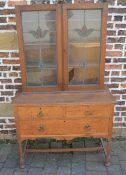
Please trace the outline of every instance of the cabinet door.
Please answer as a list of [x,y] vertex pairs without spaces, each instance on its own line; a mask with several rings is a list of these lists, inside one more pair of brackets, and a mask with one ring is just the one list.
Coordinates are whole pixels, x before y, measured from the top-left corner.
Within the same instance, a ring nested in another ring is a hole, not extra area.
[[64,44],[64,85],[64,89],[68,90],[87,89],[98,89],[103,88],[104,84],[104,72],[105,50],[105,44],[106,40],[105,36],[106,32],[106,17],[107,11],[106,13],[107,6],[105,5],[97,4],[93,4],[87,3],[89,4],[82,4],[64,5],[63,10],[63,28],[64,36],[63,40]]
[[61,89],[62,79],[62,67],[61,60],[62,62],[61,45],[61,7],[58,5],[36,5],[34,6],[25,6],[17,7],[16,9],[17,23],[18,35],[20,55],[21,64],[21,68],[23,88],[24,91],[39,91],[43,90],[44,91],[59,90]]

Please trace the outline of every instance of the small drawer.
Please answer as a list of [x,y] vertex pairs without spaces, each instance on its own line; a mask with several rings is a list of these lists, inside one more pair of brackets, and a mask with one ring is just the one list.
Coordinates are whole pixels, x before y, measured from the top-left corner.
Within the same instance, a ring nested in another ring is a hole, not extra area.
[[93,118],[85,117],[85,118],[77,120],[72,120],[68,119],[66,120],[57,119],[59,120],[54,119],[44,120],[41,122],[34,122],[32,121],[28,123],[24,121],[21,121],[19,122],[20,134],[27,130],[29,132],[26,134],[32,133],[32,135],[77,135],[81,134],[84,136],[88,136],[86,135],[93,136],[104,136],[108,134],[108,125],[109,119],[107,118]]
[[45,118],[49,118],[53,117],[60,118],[63,116],[63,107],[51,106],[34,107],[27,106],[29,107],[18,107],[18,116],[20,120],[40,120]]
[[108,106],[109,105],[81,105],[77,106],[66,106],[66,117],[105,117],[109,116],[107,117],[111,116],[108,114],[110,114],[110,110]]

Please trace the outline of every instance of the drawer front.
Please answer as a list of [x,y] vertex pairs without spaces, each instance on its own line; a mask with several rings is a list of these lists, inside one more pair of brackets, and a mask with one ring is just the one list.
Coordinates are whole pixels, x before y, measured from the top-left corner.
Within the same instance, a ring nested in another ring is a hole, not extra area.
[[109,118],[111,109],[108,105],[81,105],[79,106],[66,106],[66,117],[106,117],[108,116]]
[[82,134],[91,136],[102,135],[107,135],[108,133],[108,129],[109,119],[107,118],[91,118],[85,117],[84,119],[74,120],[55,120],[57,119],[51,120],[53,119],[48,120],[44,120],[40,122],[36,121],[36,122],[33,121],[29,122],[21,121],[19,122],[20,134],[24,134],[29,135],[29,134],[36,135],[63,135]]
[[20,120],[41,120],[41,119],[54,117],[59,118],[63,116],[63,107],[51,106],[35,107],[31,107],[27,106],[29,107],[18,107],[18,116]]

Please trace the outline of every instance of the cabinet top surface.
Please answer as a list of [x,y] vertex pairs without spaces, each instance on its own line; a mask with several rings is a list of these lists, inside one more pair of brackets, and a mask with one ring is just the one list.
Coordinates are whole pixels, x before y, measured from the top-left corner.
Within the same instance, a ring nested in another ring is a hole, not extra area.
[[68,92],[64,91],[49,93],[22,93],[17,96],[13,101],[14,106],[15,105],[19,105],[23,106],[28,105],[66,105],[73,104],[71,105],[82,104],[106,104],[115,103],[116,101],[115,99],[109,91],[110,90],[100,90],[98,91],[92,91],[74,92],[76,91]]

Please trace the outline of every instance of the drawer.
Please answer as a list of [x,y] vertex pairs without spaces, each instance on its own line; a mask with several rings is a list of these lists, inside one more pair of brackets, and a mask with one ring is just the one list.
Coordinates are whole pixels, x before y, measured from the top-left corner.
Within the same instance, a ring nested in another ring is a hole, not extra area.
[[27,106],[29,107],[18,107],[18,116],[20,120],[39,120],[41,119],[54,117],[59,118],[63,116],[63,107],[51,106],[34,107]]
[[66,106],[66,117],[95,117],[93,116],[98,117],[106,117],[108,116],[109,118],[110,114],[110,109],[108,105],[80,105],[76,106],[72,105],[74,106]]
[[75,134],[73,135],[80,134],[92,136],[100,135],[107,135],[108,133],[109,118],[93,118],[85,117],[85,118],[77,120],[69,120],[71,119],[63,120],[60,119],[56,120],[57,119],[44,120],[40,122],[36,121],[37,122],[32,121],[30,122],[20,121],[19,124],[20,134],[22,134],[26,133],[26,135],[32,134],[33,135],[70,135]]

